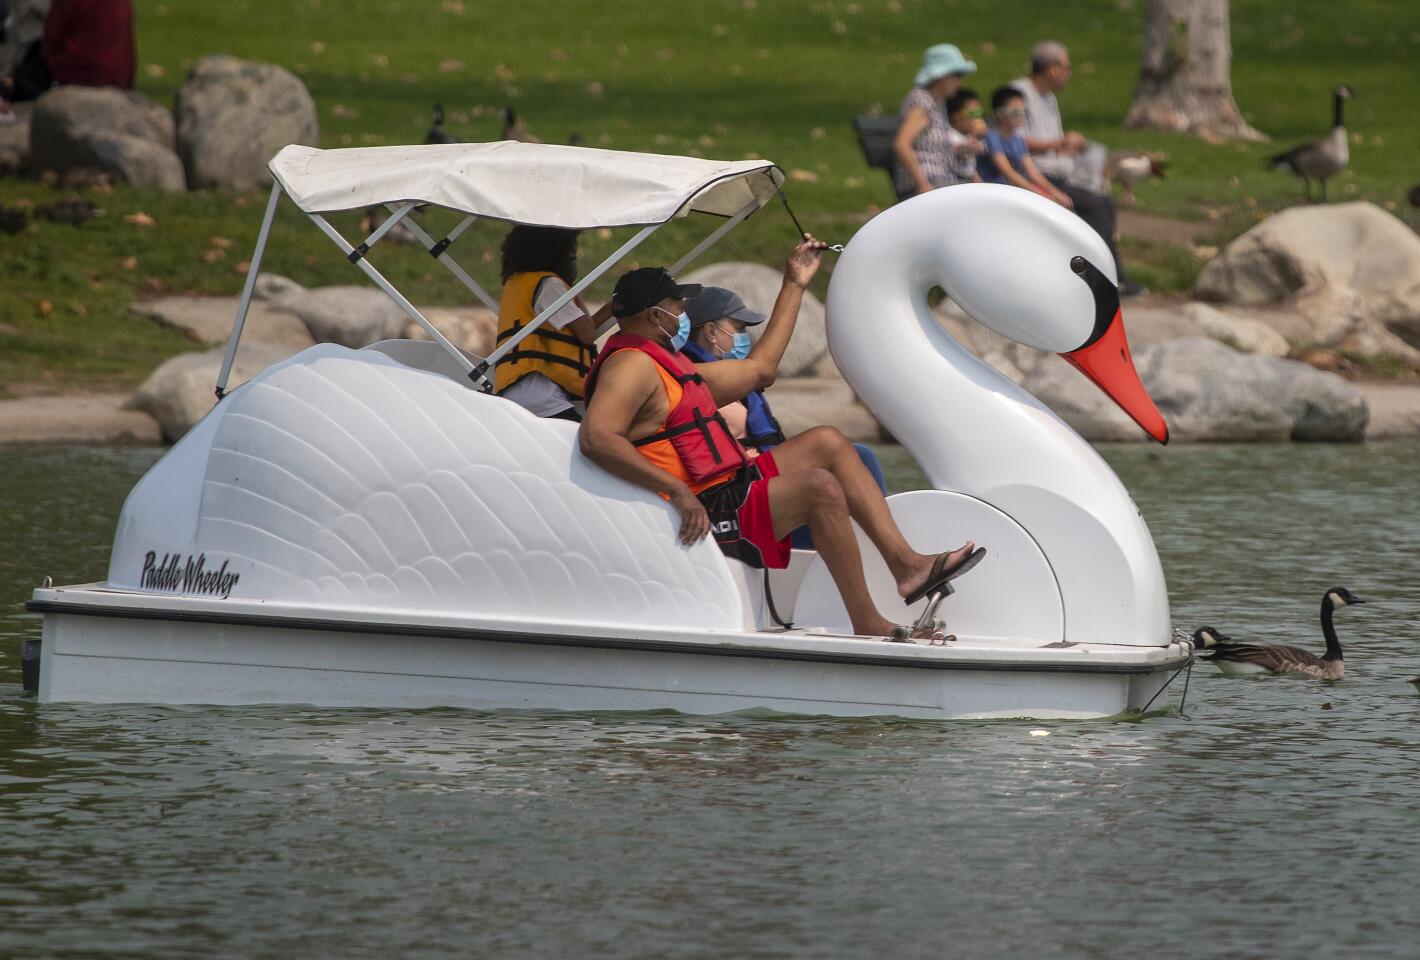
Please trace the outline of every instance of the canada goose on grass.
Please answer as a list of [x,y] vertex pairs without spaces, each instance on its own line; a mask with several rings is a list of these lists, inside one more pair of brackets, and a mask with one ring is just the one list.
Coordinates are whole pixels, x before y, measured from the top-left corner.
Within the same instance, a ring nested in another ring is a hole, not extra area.
[[1345,84],[1336,87],[1333,94],[1334,126],[1326,138],[1309,141],[1270,158],[1268,162],[1272,169],[1289,169],[1304,180],[1307,199],[1311,200],[1311,179],[1319,180],[1321,187],[1322,201],[1326,200],[1326,180],[1344,170],[1349,162],[1347,135],[1343,121],[1343,105],[1345,100],[1354,96],[1353,90]]
[[424,141],[425,145],[440,144],[453,144],[461,142],[458,138],[447,132],[444,126],[444,111],[441,103],[435,103],[432,112],[432,122]]
[[1193,635],[1195,647],[1204,651],[1203,659],[1216,664],[1226,675],[1264,674],[1298,674],[1328,680],[1340,679],[1344,674],[1343,653],[1332,622],[1334,609],[1365,602],[1350,593],[1348,589],[1338,587],[1327,591],[1321,605],[1321,622],[1326,644],[1326,653],[1319,657],[1308,651],[1291,645],[1253,645],[1236,643],[1210,626],[1199,628]]
[[542,143],[542,140],[527,130],[513,107],[509,105],[500,109],[500,117],[503,123],[502,140],[511,140],[526,143]]

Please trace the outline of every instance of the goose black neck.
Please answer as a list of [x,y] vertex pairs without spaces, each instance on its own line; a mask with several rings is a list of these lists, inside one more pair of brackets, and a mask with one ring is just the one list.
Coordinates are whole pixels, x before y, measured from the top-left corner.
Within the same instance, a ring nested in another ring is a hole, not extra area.
[[1342,650],[1333,623],[1334,608],[1329,595],[1322,601],[1321,614],[1321,621],[1326,644],[1326,651],[1322,659],[1329,661],[1338,661],[1343,660]]
[[1343,127],[1343,112],[1344,98],[1339,92],[1334,95],[1334,127]]

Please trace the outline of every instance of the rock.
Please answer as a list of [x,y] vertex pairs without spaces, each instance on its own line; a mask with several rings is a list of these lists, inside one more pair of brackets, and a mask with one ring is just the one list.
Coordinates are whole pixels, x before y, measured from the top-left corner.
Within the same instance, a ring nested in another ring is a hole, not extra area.
[[1357,203],[1295,207],[1269,218],[1235,240],[1200,272],[1194,291],[1201,299],[1246,306],[1283,306],[1293,318],[1287,329],[1277,328],[1294,346],[1333,346],[1370,355],[1395,355],[1420,368],[1420,238],[1403,222],[1371,203]]
[[273,65],[250,62],[223,55],[213,55],[197,60],[176,98],[177,145],[191,189],[222,188],[248,191],[272,182],[266,164],[277,151],[290,143],[318,146],[318,123],[315,105],[303,83],[290,72]]
[[356,349],[381,340],[401,337],[409,319],[402,309],[383,291],[371,287],[339,286],[307,289],[287,278],[264,273],[257,281],[253,296],[270,304],[273,308],[299,316],[316,342],[332,342]]
[[1365,397],[1370,411],[1370,418],[1366,431],[1366,439],[1371,440],[1420,438],[1420,385],[1410,384],[1365,383],[1357,385]]
[[[479,357],[486,357],[494,348],[497,326],[497,315],[484,307],[420,307],[421,311],[428,320],[447,337],[462,349]],[[407,320],[402,334],[406,339],[425,340],[433,339],[416,321]]]
[[123,407],[128,396],[120,394],[82,394],[78,395],[38,396],[0,401],[0,444],[64,443],[69,444],[112,444],[117,443],[158,444],[162,438],[157,421],[145,413]]
[[[725,287],[737,293],[751,309],[769,314],[784,281],[782,272],[760,264],[740,262],[724,262],[703,267],[681,278],[681,282]],[[805,293],[793,336],[786,350],[780,369],[781,377],[793,377],[807,375],[826,350],[825,309],[821,301],[811,293]],[[751,337],[756,338],[763,329],[762,325],[750,328]]]
[[[150,318],[181,331],[195,341],[202,343],[223,343],[230,337],[240,297],[173,296],[134,304],[129,307],[133,313]],[[267,303],[253,299],[244,324],[243,339],[284,345],[292,348],[293,352],[309,346],[315,342],[303,320],[295,314],[278,309]]]
[[847,383],[838,377],[801,377],[779,380],[766,394],[775,415],[787,437],[792,437],[814,426],[827,425],[838,427],[850,440],[870,442],[878,440],[878,427],[874,418],[856,399]]
[[186,185],[182,165],[172,148],[173,124],[166,111],[138,93],[114,88],[59,86],[40,96],[31,115],[29,166],[36,171],[53,171],[61,174],[74,169],[97,168],[132,186],[153,187],[168,191],[182,191]]
[[[158,421],[163,438],[174,443],[212,409],[215,403],[214,389],[223,358],[223,348],[217,348],[206,352],[182,354],[171,358],[154,370],[139,388],[129,403],[129,408],[149,414]],[[296,352],[286,346],[243,339],[228,382],[229,391],[272,364],[287,358]]]
[[[1187,442],[1284,440],[1355,441],[1364,437],[1369,412],[1364,394],[1344,379],[1293,361],[1238,352],[1214,340],[1200,337],[1174,340],[1141,349],[1133,355],[1141,379],[1169,424],[1171,439]],[[1025,385],[1089,440],[1144,439],[1144,434],[1101,391],[1054,357]]]
[[1204,303],[1188,303],[1179,311],[1185,323],[1192,328],[1192,335],[1203,335],[1233,347],[1242,352],[1274,357],[1286,357],[1290,351],[1290,346],[1286,338],[1264,322],[1244,315],[1224,312]]

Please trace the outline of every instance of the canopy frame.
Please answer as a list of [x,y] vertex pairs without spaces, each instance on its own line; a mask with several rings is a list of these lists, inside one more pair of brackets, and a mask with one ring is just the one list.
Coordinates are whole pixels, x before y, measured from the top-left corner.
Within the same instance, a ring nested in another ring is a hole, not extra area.
[[[481,217],[470,212],[437,242],[415,217],[418,201],[384,203],[390,216],[358,244],[352,244],[320,213],[301,211],[381,290],[389,296],[407,315],[429,333],[434,342],[451,355],[476,389],[492,392],[490,372],[497,362],[604,274],[630,254],[669,220],[645,226],[510,338],[484,358],[462,350],[445,335],[368,260],[369,252],[403,222],[433,258],[439,261],[483,304],[496,313],[500,305],[447,251]],[[214,391],[219,403],[224,397],[251,302],[279,199],[286,191],[278,178],[273,183]],[[769,201],[752,200],[695,245],[670,268],[673,274],[681,271]],[[684,201],[676,216],[683,215],[701,193],[715,185],[711,183]],[[611,317],[597,331],[599,337],[616,321]]]

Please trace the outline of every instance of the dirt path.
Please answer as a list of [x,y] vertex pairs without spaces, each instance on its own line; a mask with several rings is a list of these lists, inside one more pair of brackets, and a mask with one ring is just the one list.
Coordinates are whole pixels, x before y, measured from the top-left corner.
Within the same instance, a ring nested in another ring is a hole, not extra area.
[[1193,245],[1201,237],[1207,235],[1215,229],[1215,225],[1205,221],[1187,221],[1144,213],[1121,207],[1118,211],[1117,225],[1120,234],[1151,242],[1164,242],[1186,247]]

